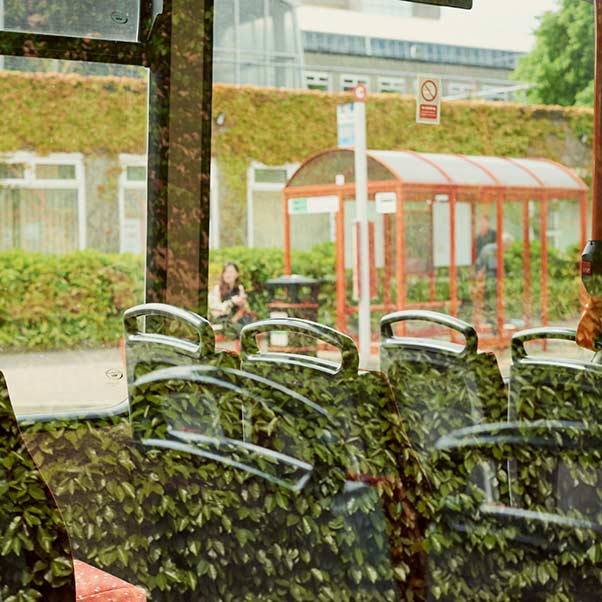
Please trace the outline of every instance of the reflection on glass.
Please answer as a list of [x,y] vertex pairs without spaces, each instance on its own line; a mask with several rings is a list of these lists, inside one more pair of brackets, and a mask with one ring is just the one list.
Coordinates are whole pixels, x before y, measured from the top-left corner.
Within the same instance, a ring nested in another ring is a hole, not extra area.
[[[113,77],[125,73],[116,65],[20,58],[20,62],[10,58],[0,84],[4,113],[17,116],[6,130],[0,165],[0,314],[10,317],[0,322],[0,362],[5,372],[17,413],[50,417],[58,413],[116,407],[127,399],[124,370],[119,346],[122,333],[121,312],[142,299],[144,253],[146,246],[146,69],[132,67],[128,73],[137,77]],[[43,13],[48,19],[33,19],[36,23],[55,23],[67,6],[60,3],[5,3],[8,24],[17,10],[29,14]],[[82,5],[94,20],[98,14]]]
[[93,0],[4,0],[0,6],[3,13],[0,17],[0,22],[4,31],[10,31],[112,40],[137,41],[139,18],[139,0],[122,0],[112,3],[99,3]]

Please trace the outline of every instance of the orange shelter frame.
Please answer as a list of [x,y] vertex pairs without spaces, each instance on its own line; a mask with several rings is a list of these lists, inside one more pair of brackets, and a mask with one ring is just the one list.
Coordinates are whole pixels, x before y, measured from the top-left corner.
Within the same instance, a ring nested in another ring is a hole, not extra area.
[[[371,202],[378,192],[396,193],[396,212],[384,214],[384,278],[388,283],[394,278],[397,284],[396,298],[392,300],[390,287],[384,287],[383,305],[371,305],[371,311],[391,311],[410,308],[445,309],[456,316],[459,308],[456,248],[456,205],[459,196],[469,193],[471,211],[472,261],[476,261],[475,236],[477,203],[491,203],[495,205],[497,242],[497,335],[487,340],[487,346],[502,347],[508,343],[509,334],[504,331],[504,276],[503,241],[504,205],[507,200],[522,202],[522,222],[525,318],[527,326],[532,321],[532,312],[529,202],[538,202],[540,209],[541,259],[541,324],[548,325],[548,204],[552,199],[573,200],[579,203],[579,238],[582,248],[586,241],[588,187],[578,176],[562,165],[546,159],[518,159],[418,153],[413,151],[368,151],[368,195]],[[345,267],[345,200],[355,198],[353,163],[353,148],[326,149],[307,158],[289,179],[283,190],[284,232],[284,273],[291,274],[291,224],[289,212],[289,199],[337,196],[336,229],[336,327],[342,331],[346,331],[348,316],[356,309],[347,303],[347,283]],[[446,195],[449,203],[449,300],[434,300],[434,275],[431,284],[431,301],[418,303],[407,303],[406,239],[404,203],[408,196],[418,192],[434,195]],[[393,222],[395,226],[395,240],[391,241]],[[392,266],[393,244],[396,261]]]

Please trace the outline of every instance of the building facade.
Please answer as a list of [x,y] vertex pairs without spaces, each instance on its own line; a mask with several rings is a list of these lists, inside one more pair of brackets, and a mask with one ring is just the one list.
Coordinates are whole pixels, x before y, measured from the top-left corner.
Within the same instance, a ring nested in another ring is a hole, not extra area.
[[414,94],[418,74],[428,73],[442,77],[444,96],[450,99],[479,98],[490,100],[520,100],[522,91],[528,86],[508,79],[523,52],[503,37],[492,40],[486,32],[477,31],[470,34],[447,25],[440,7],[385,0],[306,0],[302,3],[283,0],[224,0],[216,10],[215,33],[214,80],[220,83],[314,89],[323,91],[344,92],[363,82],[372,93]]

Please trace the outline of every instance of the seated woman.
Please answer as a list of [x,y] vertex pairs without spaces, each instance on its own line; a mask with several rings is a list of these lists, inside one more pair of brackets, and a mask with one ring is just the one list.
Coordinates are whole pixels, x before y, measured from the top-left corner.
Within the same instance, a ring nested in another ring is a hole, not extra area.
[[218,284],[209,292],[209,307],[211,320],[215,325],[217,330],[228,331],[237,336],[244,325],[253,321],[254,316],[249,308],[246,294],[244,288],[240,282],[240,275],[238,267],[234,262],[229,262],[224,265]]

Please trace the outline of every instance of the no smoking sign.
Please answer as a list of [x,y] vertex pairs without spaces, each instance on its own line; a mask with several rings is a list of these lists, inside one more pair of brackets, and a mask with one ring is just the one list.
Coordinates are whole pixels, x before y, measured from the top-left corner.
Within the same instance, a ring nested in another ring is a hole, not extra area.
[[441,82],[440,78],[428,76],[418,76],[416,120],[417,123],[438,125],[440,122],[440,100]]

